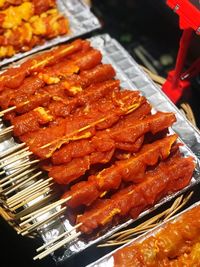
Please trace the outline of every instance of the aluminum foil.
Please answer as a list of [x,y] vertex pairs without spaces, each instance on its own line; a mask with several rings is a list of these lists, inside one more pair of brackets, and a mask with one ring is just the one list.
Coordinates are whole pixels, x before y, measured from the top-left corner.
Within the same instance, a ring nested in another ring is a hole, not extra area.
[[180,216],[191,210],[195,207],[200,206],[200,202],[198,202],[188,208],[182,212],[176,215],[150,230],[138,237],[124,245],[101,258],[93,263],[86,266],[87,267],[114,267],[114,259],[113,255],[118,251],[125,247],[129,246],[129,245],[141,242],[146,239],[153,235],[154,235],[163,228],[170,222],[174,222],[178,220],[179,220]]
[[[119,43],[106,34],[106,35],[97,36],[90,39],[93,46],[101,51],[103,55],[103,63],[111,63],[117,72],[117,76],[121,81],[121,87],[133,90],[140,90],[146,97],[155,109],[161,111],[172,112],[176,113],[177,121],[173,126],[173,131],[177,133],[180,137],[180,141],[186,144],[182,148],[182,153],[186,156],[193,156],[197,164],[197,166],[192,180],[189,186],[175,194],[166,197],[153,207],[139,215],[138,219],[149,213],[163,204],[190,189],[200,181],[200,170],[198,158],[193,153],[200,157],[200,136],[199,132],[184,116],[167,97],[162,92],[159,87],[155,85],[141,69],[133,59]],[[52,254],[55,261],[59,263],[91,246],[100,242],[119,230],[131,224],[134,220],[132,219],[124,223],[114,227],[105,234],[95,239],[88,242],[78,238],[69,244],[64,246],[62,251],[59,252],[59,257],[56,253]],[[55,221],[53,226],[46,225],[39,231],[46,243],[47,243],[65,231],[69,231],[72,227],[67,219],[63,216],[59,221]]]
[[90,10],[88,6],[81,0],[57,0],[57,7],[60,12],[66,17],[69,19],[70,25],[70,31],[68,34],[51,39],[53,40],[46,41],[43,45],[39,45],[35,47],[29,51],[22,53],[18,53],[13,56],[14,57],[4,59],[0,62],[0,66],[2,66],[15,61],[22,58],[39,51],[47,48],[52,47],[60,43],[65,42],[69,40],[85,34],[90,32],[101,27],[101,26],[98,20]]

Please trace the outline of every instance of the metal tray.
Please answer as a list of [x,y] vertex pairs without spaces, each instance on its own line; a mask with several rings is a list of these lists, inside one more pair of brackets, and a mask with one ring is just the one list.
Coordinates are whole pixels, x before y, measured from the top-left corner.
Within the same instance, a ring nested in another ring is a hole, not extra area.
[[150,230],[138,237],[124,245],[101,258],[93,263],[86,266],[87,267],[114,267],[114,260],[113,255],[118,251],[125,247],[129,246],[129,245],[141,242],[147,238],[153,235],[154,235],[166,225],[170,222],[174,222],[178,220],[179,220],[180,216],[186,213],[190,210],[191,210],[195,207],[200,206],[200,202],[197,202],[182,212],[176,215]]
[[[117,72],[117,76],[121,81],[121,85],[123,88],[127,88],[131,90],[140,90],[146,97],[155,109],[161,111],[172,112],[176,113],[177,121],[172,128],[180,137],[180,141],[186,144],[182,147],[182,151],[185,156],[193,156],[197,162],[197,166],[192,180],[189,186],[180,191],[161,200],[160,202],[150,209],[140,214],[139,218],[140,218],[167,202],[186,191],[190,189],[196,184],[200,182],[200,174],[199,161],[193,153],[200,157],[200,135],[198,130],[190,124],[190,123],[174,105],[148,77],[139,67],[129,54],[125,50],[116,40],[112,39],[109,35],[105,34],[106,35],[97,36],[90,39],[93,46],[101,50],[103,57],[103,63],[111,63]],[[121,229],[131,224],[134,220],[131,219],[124,223],[111,228],[106,234],[100,236],[100,237],[90,241],[85,241],[79,238],[64,246],[62,252],[51,254],[57,263],[61,263],[68,258],[105,239]],[[70,231],[72,226],[66,218],[62,217],[57,221],[40,229],[39,232],[46,243],[47,243],[65,231]]]
[[22,53],[18,53],[13,56],[10,58],[6,58],[1,61],[0,62],[0,66],[2,66],[15,61],[22,58],[39,51],[47,48],[52,47],[60,43],[65,42],[69,40],[85,34],[90,32],[101,27],[101,26],[98,20],[90,10],[88,6],[81,0],[57,0],[57,7],[60,12],[69,19],[70,25],[70,31],[67,35],[59,36],[50,40],[45,42],[43,45],[39,45],[35,47],[29,51]]

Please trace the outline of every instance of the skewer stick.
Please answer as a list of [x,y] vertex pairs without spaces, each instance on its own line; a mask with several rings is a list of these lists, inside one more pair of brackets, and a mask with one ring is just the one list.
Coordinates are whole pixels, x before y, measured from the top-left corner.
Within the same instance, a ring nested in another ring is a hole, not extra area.
[[79,232],[61,241],[53,246],[50,247],[50,248],[34,257],[33,259],[35,260],[37,259],[41,259],[45,257],[51,253],[55,251],[66,244],[75,239],[82,234],[80,233],[82,232]]
[[7,128],[6,128],[1,131],[0,132],[0,137],[1,137],[12,132],[14,127],[15,126],[11,126]]
[[[20,189],[16,191],[18,192],[14,192],[14,194],[6,199],[7,204],[9,202],[11,198],[16,198],[19,196],[16,194],[21,194],[19,193],[26,189],[24,188],[23,183],[27,184],[26,183],[30,181],[26,181],[30,178],[32,178],[32,176],[30,177],[31,176],[25,177],[27,176],[23,177],[16,182],[11,185],[10,186],[5,188],[5,189],[1,191],[1,193],[4,197],[8,194],[13,193],[11,192],[16,190],[18,186],[23,186],[22,188],[18,188]],[[29,182],[28,187],[30,187],[33,183],[31,185]],[[34,176],[33,178],[35,178]]]
[[32,205],[27,207],[21,211],[15,214],[14,217],[17,220],[19,220],[24,216],[28,215],[36,210],[39,210],[37,209],[45,206],[43,205],[47,205],[50,202],[56,199],[57,197],[58,199],[58,192],[56,192],[54,188],[54,190],[51,189],[52,193],[45,196],[44,197],[44,198],[39,199],[37,202]]
[[0,165],[0,168],[2,168],[21,159],[29,156],[33,153],[31,152],[27,152],[23,153],[19,156],[15,156],[15,157]]
[[[12,177],[7,179],[7,177],[1,180],[0,181],[0,187],[3,187],[11,183],[16,182],[14,181],[21,179],[19,178],[23,178],[23,177],[37,169],[38,168],[33,168],[31,169],[30,169],[24,172],[20,172],[20,174],[19,175],[15,175],[17,174],[16,172],[13,176],[12,174]],[[26,168],[27,170],[27,167]]]
[[[9,204],[14,201],[15,201],[20,197],[23,195],[25,195],[32,191],[36,188],[36,189],[38,188],[38,184],[34,183],[33,183],[27,187],[23,189],[19,192],[9,198],[8,197],[7,203]],[[47,185],[48,185],[52,178],[50,178],[46,180],[42,179],[38,180],[42,182],[39,183],[40,186]],[[24,182],[24,184],[29,180],[31,180],[39,176],[42,172],[38,172],[40,173],[37,173]],[[33,185],[37,184],[36,185],[36,186]]]
[[[30,167],[27,163],[31,161],[30,160],[29,158],[24,158],[26,159],[22,159],[21,161],[18,161],[10,165],[7,166],[9,167],[5,167],[5,171],[8,171],[12,174],[18,173],[19,170],[21,173],[21,165],[24,164],[22,167],[24,167],[24,165]],[[5,179],[7,177],[6,175]]]
[[[0,172],[0,176],[1,175],[5,174],[5,170],[4,170]],[[0,179],[0,181],[1,181],[1,180]]]
[[36,229],[44,224],[49,222],[50,221],[54,219],[58,216],[62,214],[63,214],[67,207],[66,206],[62,208],[58,211],[57,211],[47,218],[32,225],[27,227],[21,231],[19,233],[23,236],[28,234],[32,232]]
[[[6,109],[0,112],[0,117],[4,116],[5,114],[16,109],[17,107],[17,106],[13,106],[11,107]],[[30,100],[26,100],[28,101],[21,102],[18,106],[18,107],[24,107],[22,106],[26,105],[30,103]]]
[[[88,129],[92,127],[97,125],[98,124],[107,120],[114,115],[112,114],[111,116],[109,113],[109,115],[102,118],[94,122],[79,129],[74,131],[68,135],[65,136],[55,140],[40,147],[40,149],[43,149],[48,147],[52,145],[58,143],[56,142],[60,142],[59,146],[60,146],[65,143],[71,140],[74,140],[74,138],[81,138],[78,136],[73,136]],[[119,115],[126,114],[127,114],[131,113],[134,109],[138,107],[138,103],[134,104],[133,104],[128,107],[122,112],[120,113],[119,111]],[[88,137],[90,137],[89,135]]]
[[[10,209],[11,207],[11,209],[16,206],[20,203],[21,203],[38,192],[39,190],[37,191],[36,192],[34,191],[29,193],[31,194],[26,195],[26,194],[19,196],[19,198],[14,200],[10,203],[8,205]],[[38,181],[40,182],[41,184],[42,179]],[[44,188],[40,189],[40,190],[44,190]]]
[[17,145],[10,148],[5,151],[1,152],[0,154],[0,158],[4,158],[3,157],[8,155],[21,148],[25,146],[27,144],[23,143],[18,145]]
[[37,253],[38,252],[42,250],[50,245],[54,243],[63,237],[69,234],[73,231],[80,227],[82,224],[83,223],[80,223],[75,226],[69,231],[63,233],[55,238],[49,242],[36,249]]
[[32,201],[33,201],[33,200],[37,202],[37,198],[39,200],[43,194],[48,193],[48,188],[43,189],[45,190],[41,190],[35,193],[35,192],[31,195],[27,197],[29,198],[23,199],[22,198],[21,203],[20,201],[11,208],[10,211],[14,212],[15,211],[21,207],[25,206],[26,205]]
[[21,165],[26,163],[30,162],[30,159],[27,157],[19,161],[17,161],[11,164],[11,166],[9,165],[5,167],[5,169],[12,172],[17,172],[14,170],[19,170],[21,167]]
[[[22,197],[23,199],[25,194],[26,197],[28,193],[29,192],[25,189],[28,189],[26,188],[21,191],[17,193],[11,197],[7,200],[7,203],[10,207],[13,203],[20,201]],[[28,187],[30,191],[31,191],[31,190],[33,186],[36,186],[45,180],[43,179],[41,179],[36,182],[32,184]]]
[[27,151],[29,148],[27,147],[23,149],[11,154],[12,155],[9,155],[5,157],[0,160],[0,164],[5,161],[9,160],[11,158],[15,157],[17,155]]
[[[13,106],[0,112],[0,117],[4,116],[5,114],[16,109],[17,107],[17,106]],[[19,106],[18,107],[23,107],[23,106],[28,104],[29,102],[30,104],[30,100],[22,102],[21,102]]]
[[9,170],[14,171],[12,170],[20,169],[22,164],[24,164],[30,162],[30,158],[28,157],[24,158],[26,159],[22,159],[22,161],[17,161],[13,164],[10,166],[9,165]]
[[[8,205],[12,210],[12,207],[16,205],[23,200],[36,193],[41,190],[45,190],[43,189],[48,188],[50,190],[51,185],[53,185],[53,183],[50,183],[50,184],[46,182],[41,179],[40,181],[39,179],[40,182],[37,187],[38,188],[35,188],[27,194],[26,194],[19,196],[19,201],[18,199],[14,199],[11,204],[10,202]],[[44,182],[41,182],[42,181]]]
[[43,195],[50,192],[51,191],[52,191],[51,189],[47,188],[39,190],[35,193],[35,192],[26,199],[22,201],[22,202],[17,205],[16,205],[11,209],[16,210],[19,208],[24,206],[30,202],[36,199],[41,197]]
[[[71,199],[71,197],[67,197],[69,198],[58,200],[60,201],[56,201],[56,202],[45,207],[33,213],[32,213],[32,216],[28,219],[21,223],[20,226],[22,226],[27,223],[33,220],[34,219],[35,219],[39,216],[43,215],[44,214],[50,210],[57,207],[58,206],[64,204],[66,202]],[[25,219],[23,218],[25,217],[21,218],[21,220]],[[30,216],[31,214],[29,215],[27,216]]]
[[41,174],[43,172],[38,172],[40,173],[37,173],[31,177],[29,178],[25,181],[20,183],[15,186],[10,190],[5,193],[5,195],[7,195],[11,193],[25,184],[29,181],[33,180],[35,178]]
[[29,169],[29,166],[27,166],[11,174],[0,180],[0,185],[1,187],[1,183],[7,182],[9,180],[14,178],[12,177],[16,177],[17,179],[18,173],[20,176],[20,174],[22,175],[18,178],[22,178],[20,177],[27,174],[27,173],[23,171],[26,171],[28,168],[30,172],[35,170],[39,167],[34,167],[31,169]]
[[[17,180],[17,183],[14,183],[12,184],[8,187],[7,187],[1,191],[1,194],[4,195],[8,190],[12,189],[15,185],[20,183],[28,179],[28,177],[26,176],[24,177],[20,178],[22,179]],[[15,195],[16,194],[18,193],[14,193],[14,197]]]
[[0,113],[0,117],[4,116],[5,114],[16,109],[16,106],[13,106],[11,107],[1,111]]
[[[46,66],[53,60],[56,58],[58,58],[58,59],[68,55],[71,51],[72,53],[75,46],[72,44],[70,44],[63,48],[58,51],[52,51],[51,55],[45,55],[47,56],[43,59],[42,60],[37,58],[38,57],[33,57],[31,61],[31,66],[28,66],[26,70],[27,73],[27,71],[31,73],[35,72],[38,68],[41,69]],[[7,76],[6,72],[5,74],[3,73],[0,77],[0,81],[6,81]],[[17,79],[19,76],[18,72],[17,70],[15,76],[13,73],[12,77],[13,79]],[[20,69],[21,65],[18,69],[17,67],[16,70]]]
[[19,191],[12,196],[7,199],[8,204],[9,203],[16,200],[21,196],[28,193],[30,191],[34,188],[40,183],[43,182],[48,183],[49,181],[43,178],[41,178],[38,180],[33,180],[42,174],[42,171],[40,171],[30,177],[27,177],[27,180],[24,182],[26,182],[32,181],[32,183],[30,183]]
[[36,163],[39,163],[40,161],[41,160],[37,160],[29,161],[29,159],[27,160],[28,162],[27,163],[23,163],[15,166],[10,167],[9,170],[15,170],[26,166],[30,166]]
[[[49,62],[55,58],[55,55],[53,54],[44,59],[38,62],[39,61],[35,60],[35,64],[30,67],[29,70],[29,71],[33,72],[36,70],[34,69],[45,67]],[[59,51],[56,56],[60,58],[61,57],[63,57],[69,53],[71,52],[69,51],[73,51],[74,47],[74,45],[72,44],[68,46]]]
[[[56,201],[56,202],[49,204],[49,205],[42,208],[26,215],[20,218],[21,222],[22,221],[35,215],[41,213],[42,215],[42,212],[46,210],[50,207],[56,203],[58,204],[59,201],[62,201],[60,200]],[[68,201],[70,199],[72,198],[70,197],[64,200]]]
[[0,133],[0,134],[4,134],[2,133],[6,132],[4,133],[9,132],[12,130],[13,130],[14,126],[12,125],[8,127],[1,128]]
[[[79,129],[79,130],[74,131],[67,136],[62,137],[61,139],[57,139],[51,142],[40,147],[40,149],[43,149],[48,147],[58,142],[62,139],[62,140],[64,139],[67,141],[65,142],[72,140],[70,139],[74,138],[74,134],[76,134],[86,130],[92,127],[93,125],[94,127],[94,123],[89,125],[88,125]],[[99,123],[104,121],[105,120],[104,118],[99,120],[98,119],[98,123],[96,120],[95,124]],[[90,137],[89,135],[88,137]]]

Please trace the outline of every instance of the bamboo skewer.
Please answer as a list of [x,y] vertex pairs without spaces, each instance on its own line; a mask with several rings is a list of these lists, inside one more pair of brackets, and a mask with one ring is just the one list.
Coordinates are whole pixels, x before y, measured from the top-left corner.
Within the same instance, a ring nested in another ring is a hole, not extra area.
[[17,155],[21,154],[25,152],[30,148],[26,147],[16,152],[12,153],[12,154],[2,158],[0,161],[0,163],[1,165],[3,161],[4,162],[10,159],[11,158],[15,157]]
[[37,209],[45,206],[43,205],[48,205],[48,203],[56,199],[57,197],[58,199],[58,193],[55,189],[51,191],[53,192],[52,193],[45,196],[37,201],[37,202],[30,206],[26,207],[21,211],[17,213],[14,214],[14,218],[17,220],[21,220],[21,218],[28,215],[33,212],[39,210]]
[[16,106],[11,106],[13,107],[10,107],[6,109],[1,111],[0,113],[0,117],[4,116],[5,114],[16,109]]
[[[10,186],[5,188],[1,193],[4,197],[5,195],[5,193],[9,190],[11,189],[16,185],[28,179],[30,177],[24,176],[26,177],[23,177],[18,180],[17,179],[17,184],[16,182],[11,185]],[[15,192],[14,194],[16,194]]]
[[25,152],[20,155],[16,157],[11,158],[11,159],[6,162],[2,164],[0,164],[0,168],[4,168],[4,167],[13,163],[19,160],[29,156],[33,153],[31,152]]
[[38,258],[39,259],[41,259],[45,257],[51,253],[57,250],[66,244],[74,240],[80,236],[81,234],[81,232],[79,232],[75,234],[71,236],[70,236],[58,243],[48,249],[37,256],[35,258],[34,256],[34,260]]
[[42,174],[42,171],[40,171],[34,174],[30,177],[27,177],[28,182],[30,181],[33,183],[30,183],[15,194],[7,199],[7,201],[8,203],[14,200],[14,199],[18,199],[21,196],[28,193],[28,192],[33,189],[32,188],[36,187],[39,182],[41,181],[44,182],[42,181],[48,182],[48,180],[41,178],[40,179],[36,181],[35,178],[36,178]]
[[4,129],[1,131],[0,132],[0,137],[1,137],[12,132],[14,127],[15,126],[12,126],[8,127]]
[[[41,209],[34,213],[32,213],[33,215],[21,223],[20,222],[20,226],[22,226],[35,219],[40,216],[44,215],[47,212],[65,203],[70,199],[72,198],[70,196],[69,198],[60,200],[55,202],[56,203],[53,203]],[[22,217],[21,220],[23,220]]]
[[18,189],[22,186],[26,184],[27,182],[32,180],[37,177],[41,174],[43,173],[41,171],[37,173],[32,176],[26,180],[18,184],[11,189],[6,192],[5,191],[5,195],[7,195]]
[[[49,192],[51,192],[54,190],[52,189],[46,188],[39,191],[39,192],[33,195],[34,196],[36,196],[38,193],[38,196],[42,196],[43,195],[45,199],[45,194],[49,194],[47,195],[49,198],[49,195],[50,197]],[[20,223],[19,224],[20,228],[21,227],[38,218],[40,215],[36,215],[38,214],[36,213],[37,214],[28,219]],[[19,219],[21,220],[21,216]],[[35,211],[37,211],[36,209]]]
[[[37,168],[38,170],[38,167],[34,167],[31,169],[29,169],[29,166],[27,166],[11,174],[0,180],[0,188],[2,185],[2,183],[4,183],[15,178],[17,179],[18,177],[20,178],[25,175],[32,171],[36,170]],[[23,172],[26,171],[26,170],[28,169],[28,171],[27,172]]]
[[[180,202],[182,201],[182,196],[178,199],[176,199],[173,205],[168,210],[163,212],[152,218],[142,224],[138,226],[133,229],[126,230],[122,231],[119,233],[114,234],[112,237],[121,235],[120,236],[120,242],[117,242],[117,245],[126,243],[127,242],[131,240],[130,238],[127,240],[123,240],[127,237],[125,236],[128,235],[130,236],[129,232],[131,232],[133,234],[135,233],[140,234],[153,227],[157,225],[158,224],[154,223],[152,225],[152,222],[156,221],[161,217],[167,213],[169,213],[170,217],[182,207],[188,200],[191,197],[192,191],[188,197],[186,197],[186,198],[180,206]],[[68,232],[62,234],[56,238],[56,240],[53,240],[48,243],[37,249],[37,251],[39,251],[48,246],[48,245],[53,243],[58,239],[59,239],[63,236],[80,227],[81,223],[77,225],[72,229]],[[112,244],[100,245],[98,247],[109,246],[113,245],[111,240],[107,242]],[[137,230],[141,228],[142,226],[142,230],[139,231]],[[170,213],[172,209],[172,211],[174,212]],[[166,221],[167,217],[167,215],[165,219]],[[175,207],[178,206],[177,208]],[[144,228],[143,226],[144,224]]]
[[82,234],[79,232],[73,235],[74,236],[67,237],[67,238],[52,246],[50,248],[34,257],[33,259],[35,260],[37,259],[41,259],[45,257],[51,253],[55,251],[63,246],[67,243],[68,243],[73,240],[74,240],[80,236]]
[[[18,198],[24,195],[26,195],[34,190],[38,188],[38,186],[48,185],[49,183],[52,179],[53,178],[50,178],[45,180],[43,179],[38,180],[40,181],[39,185],[37,182],[32,184],[28,187],[27,187],[21,191],[17,193],[11,197],[7,199],[7,203],[9,204],[13,202],[18,200]],[[31,180],[36,178],[37,177],[42,174],[42,172],[38,172],[40,173],[37,173],[33,176],[28,179],[28,181],[32,181]],[[24,183],[25,184],[27,181],[24,182]]]
[[20,203],[25,202],[29,202],[26,200],[30,197],[33,197],[35,195],[39,192],[43,190],[47,190],[46,189],[50,190],[49,184],[45,185],[47,184],[42,184],[42,185],[41,184],[43,181],[43,179],[39,179],[41,180],[38,180],[38,185],[40,185],[42,186],[41,187],[37,190],[32,190],[26,194],[26,192],[24,192],[24,194],[19,196],[18,199],[11,200],[13,201],[9,203],[8,204],[10,208],[12,208],[19,204]]
[[[37,57],[33,57],[31,61],[32,66],[27,66],[26,72],[24,71],[25,74],[27,71],[29,74],[32,73],[38,69],[38,68],[41,69],[46,66],[53,60],[56,58],[57,59],[67,56],[72,50],[73,52],[74,46],[75,48],[74,44],[69,44],[71,45],[67,45],[67,47],[64,47],[58,51],[52,51],[51,55],[45,56],[47,57],[42,60],[40,59],[38,62]],[[0,77],[0,81],[2,81],[6,80],[6,75],[7,77],[6,71],[4,75],[4,72]],[[18,72],[16,71],[16,74],[11,76],[13,80],[14,79],[17,79],[19,76]],[[21,68],[16,68],[16,70],[17,70]]]
[[27,164],[25,166],[28,166],[28,162],[30,162],[30,160],[27,156],[26,158],[19,161],[18,160],[11,164],[11,166],[9,165],[6,167],[4,168],[7,169],[12,172],[15,172],[21,168],[21,164],[23,168],[24,166],[23,164]]
[[15,110],[20,107],[20,108],[24,106],[25,105],[29,104],[30,102],[30,100],[26,100],[28,101],[21,102],[18,106],[13,106],[9,108],[5,109],[4,110],[0,112],[0,117],[4,116],[5,114],[11,111]]
[[36,193],[34,192],[30,195],[29,196],[29,197],[24,200],[22,200],[19,204],[14,206],[12,209],[13,210],[17,210],[17,209],[26,205],[32,201],[38,198],[38,199],[42,196],[43,196],[48,193],[52,191],[48,186],[47,188],[43,189],[42,187],[39,191],[38,189]]
[[[20,218],[21,221],[25,220],[37,214],[41,214],[46,210],[53,206],[57,203],[57,205],[55,206],[63,204],[65,202],[61,202],[64,200],[59,200],[55,202],[50,204],[49,205],[42,208],[31,213],[24,216]],[[68,198],[66,198],[65,201],[67,201],[72,198],[70,197]]]
[[[52,60],[54,60],[55,56],[54,54],[53,54],[48,57],[38,62],[37,59],[35,63],[35,64],[30,67],[29,70],[29,71],[34,72],[37,68],[44,67]],[[69,55],[67,54],[71,51],[69,50],[73,50],[74,46],[73,44],[70,45],[62,49],[59,52],[58,51],[56,56],[60,58],[61,57],[65,57],[63,56]]]
[[119,239],[119,236],[123,238],[126,235],[131,233],[135,233],[139,230],[138,229],[140,230],[150,225],[153,225],[158,221],[165,215],[168,214],[170,214],[170,211],[174,209],[179,205],[182,200],[182,197],[184,196],[180,196],[179,198],[175,200],[173,204],[169,209],[164,211],[144,222],[134,228],[122,231],[119,232],[114,234],[113,236],[109,239],[114,238],[117,240]]
[[[41,187],[36,190],[35,190],[32,192],[27,196],[28,198],[32,196],[37,194],[37,192],[39,192],[41,190],[48,189],[50,192],[50,187],[54,184],[50,183],[52,184],[45,184],[41,185]],[[24,205],[29,203],[30,201],[24,197],[23,199],[22,197],[21,203],[17,204],[17,203],[14,204],[16,205],[11,208],[10,207],[10,211],[15,212],[17,208],[15,207],[18,207],[20,204],[20,206],[24,206]]]
[[63,214],[67,207],[64,207],[62,208],[58,211],[57,211],[49,216],[49,217],[36,223],[32,225],[27,227],[24,229],[20,231],[19,230],[19,234],[21,234],[23,236],[28,234],[32,232],[36,229],[44,224],[49,222],[54,219],[58,216],[62,214]]
[[40,162],[40,160],[37,160],[29,161],[29,159],[26,160],[29,162],[25,163],[19,164],[15,166],[10,167],[9,170],[14,170],[19,169],[26,166],[31,166],[32,165]]
[[165,216],[164,221],[165,221],[171,217],[181,209],[189,200],[193,194],[193,192],[191,192],[183,199],[182,203],[179,204],[181,205],[176,205],[178,206],[173,209],[172,206],[169,210],[168,215]]
[[[20,160],[22,161],[18,161],[18,160],[12,163],[10,164],[12,165],[5,166],[5,167],[3,171],[5,172],[5,175],[7,171],[8,172],[12,174],[20,170],[21,169],[21,165],[29,162],[30,161],[29,158],[25,158],[25,159]],[[26,166],[28,166],[27,164]],[[23,165],[22,167],[24,167]]]
[[39,199],[42,195],[43,194],[44,194],[49,191],[48,190],[46,187],[43,191],[40,191],[36,193],[34,193],[26,198],[22,199],[20,203],[19,201],[18,204],[14,204],[16,205],[11,208],[8,209],[12,212],[14,212],[20,208],[23,207],[32,201],[36,200],[37,198]]
[[[65,136],[55,140],[40,147],[40,149],[43,149],[48,147],[52,145],[58,143],[56,142],[60,142],[58,147],[59,147],[65,143],[66,143],[77,138],[78,139],[83,138],[79,136],[75,136],[75,135],[80,133],[92,127],[97,125],[98,124],[104,122],[113,116],[113,114],[110,115],[106,116],[94,122],[83,127],[79,129],[74,131],[68,135]],[[127,108],[122,111],[124,112],[119,112],[119,115],[125,114],[129,114],[130,113],[137,108],[138,104],[138,103],[131,105]],[[87,138],[91,137],[89,135],[85,137]]]
[[40,172],[36,173],[33,178],[33,175],[31,181],[32,183],[30,184],[26,187],[21,190],[8,199],[8,201],[6,202],[10,203],[18,201],[18,199],[24,197],[22,196],[26,196],[30,193],[34,191],[39,187],[37,186],[42,186],[44,184],[49,184],[49,180],[47,180],[41,177],[39,180],[32,180],[34,179],[41,175],[42,174],[41,170]]
[[35,195],[42,190],[48,189],[50,192],[50,186],[44,185],[46,186],[43,186],[39,189],[36,191],[31,192],[29,195],[21,197],[21,199],[20,200],[9,205],[9,209],[10,211],[15,213],[15,212],[20,204],[20,206],[23,206],[29,203],[29,201],[30,203],[29,198],[34,198]]
[[[46,185],[41,188],[35,192],[33,192],[27,197],[21,200],[21,202],[17,204],[13,207],[9,209],[12,212],[16,213],[16,210],[20,207],[25,207],[25,205],[33,206],[31,205],[33,204],[29,202],[31,202],[35,199],[37,198],[38,200],[38,201],[41,199],[38,199],[40,197],[45,196],[41,194],[43,193],[40,193],[42,190],[51,195],[50,193],[54,190],[50,188],[52,184],[48,184],[50,185]],[[35,195],[39,194],[38,195],[38,196]]]
[[[15,175],[12,175],[12,177],[8,179],[4,178],[4,179],[0,180],[0,187],[2,187],[2,188],[7,185],[16,181],[17,181],[21,180],[19,179],[22,178],[28,174],[36,170],[38,168],[31,168],[33,169],[28,169],[28,170],[24,172],[20,172],[19,176],[18,174],[17,176],[15,172]],[[2,181],[4,180],[4,182]],[[27,170],[27,167],[26,168]]]
[[0,172],[0,176],[1,175],[5,174],[5,170],[4,170]]
[[45,179],[41,179],[39,180],[28,187],[29,191],[25,189],[17,193],[8,199],[7,202],[6,202],[9,207],[12,207],[13,204],[19,202],[20,202],[20,200],[26,196],[28,196],[30,190],[31,193],[33,189],[34,186],[34,188],[38,186],[37,185],[43,182],[44,180]]
[[64,236],[68,235],[73,231],[74,231],[82,225],[82,223],[80,223],[78,224],[69,231],[63,233],[55,238],[49,242],[36,249],[37,252],[41,251],[50,245],[54,243],[63,237],[66,237]]
[[12,131],[14,127],[12,124],[11,126],[3,128],[0,132],[0,135],[4,133],[5,131],[5,133],[8,132]]
[[29,218],[27,220],[22,223],[23,224],[29,222],[34,219],[45,214],[47,212],[55,208],[56,208],[65,203],[70,199],[72,198],[70,197],[66,199],[62,199],[43,208],[34,212],[33,213],[26,216],[22,219],[21,217],[21,221],[22,220],[25,218]]
[[4,158],[3,157],[8,155],[19,149],[24,147],[26,144],[25,143],[21,143],[21,144],[14,146],[8,149],[7,150],[0,153],[0,158]]

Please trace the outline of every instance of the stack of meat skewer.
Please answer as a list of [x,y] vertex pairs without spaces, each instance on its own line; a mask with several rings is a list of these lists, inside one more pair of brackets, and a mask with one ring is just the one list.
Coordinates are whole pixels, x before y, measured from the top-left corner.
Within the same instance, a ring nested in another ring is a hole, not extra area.
[[33,0],[25,1],[21,0],[17,1],[12,1],[6,0],[0,2],[0,58],[10,57],[19,52],[23,52],[28,51],[37,45],[43,44],[47,40],[68,33],[69,29],[69,24],[67,19],[61,14],[59,12],[56,7],[56,0],[49,0],[43,1]]
[[[92,48],[88,41],[77,40],[69,44],[60,46],[50,51],[32,57],[17,67],[10,68],[0,75],[0,105],[2,109],[0,114],[10,126],[0,132],[2,139],[12,133],[21,143],[15,148],[4,154],[1,160],[1,168],[10,165],[12,173],[0,181],[1,189],[1,194],[5,199],[4,204],[11,212],[16,213],[26,203],[44,195],[53,196],[53,199],[58,197],[55,184],[60,184],[59,188],[62,193],[61,199],[49,205],[42,200],[38,209],[24,216],[17,216],[21,221],[21,235],[29,234],[46,223],[65,213],[67,206],[74,215],[76,213],[75,226],[72,230],[79,229],[74,235],[66,232],[47,244],[48,249],[39,254],[36,258],[42,258],[65,244],[81,235],[90,234],[131,217],[136,218],[141,212],[150,207],[166,195],[180,190],[190,183],[195,166],[193,158],[185,158],[181,155],[177,141],[177,135],[168,135],[168,128],[176,121],[175,114],[160,112],[152,114],[152,108],[145,98],[137,91],[121,90],[119,81],[115,79],[115,71],[111,65],[102,63],[102,54],[96,49]],[[34,220],[55,208],[58,209],[45,219]],[[45,170],[49,176],[46,180],[41,169]],[[47,248],[43,245],[38,251]],[[25,179],[24,172],[28,175]]]

